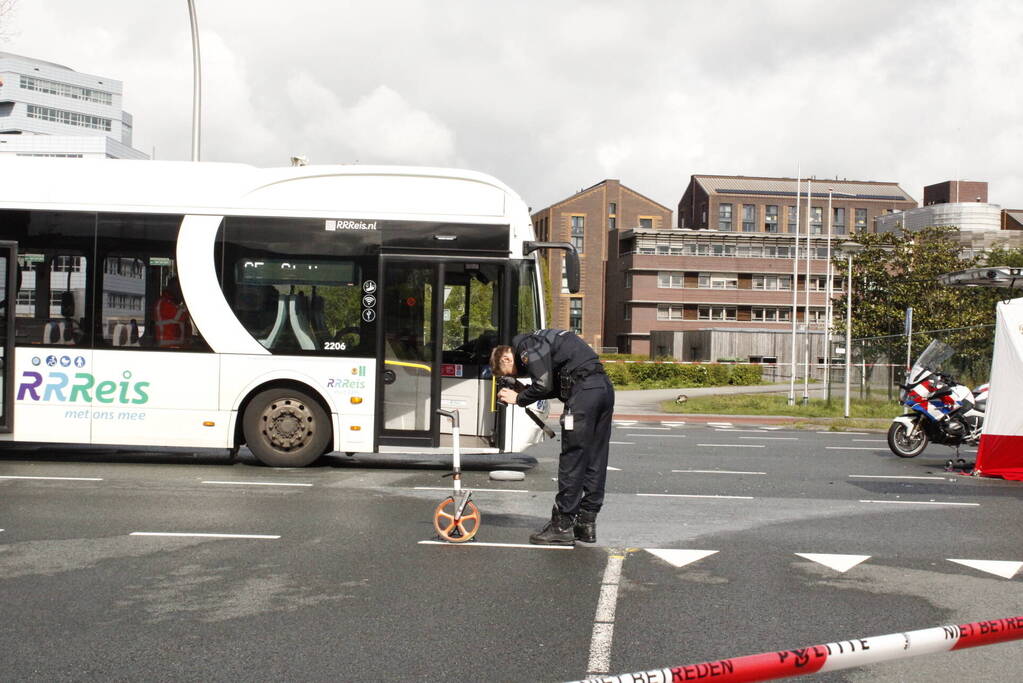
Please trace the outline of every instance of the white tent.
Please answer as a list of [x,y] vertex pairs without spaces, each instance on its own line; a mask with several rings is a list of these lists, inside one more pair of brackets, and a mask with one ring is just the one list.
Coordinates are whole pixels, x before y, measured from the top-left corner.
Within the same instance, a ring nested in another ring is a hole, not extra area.
[[[998,303],[996,310],[996,325],[989,394],[985,420],[974,473],[990,476],[998,476],[1013,480],[1023,480],[1023,411],[1017,403],[1023,383],[1023,297]],[[945,275],[940,278],[942,284],[950,285],[1007,288],[1023,287],[1023,268],[998,267],[973,269]]]
[[988,405],[977,458],[975,473],[1023,481],[1023,411],[1017,403],[1023,383],[1023,297],[997,304],[997,316]]

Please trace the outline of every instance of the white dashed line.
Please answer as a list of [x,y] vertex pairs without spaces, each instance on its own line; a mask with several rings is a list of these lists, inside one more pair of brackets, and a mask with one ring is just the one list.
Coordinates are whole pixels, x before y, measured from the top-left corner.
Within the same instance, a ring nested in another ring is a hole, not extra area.
[[128,535],[135,536],[179,537],[213,538],[232,539],[279,539],[282,537],[278,535],[244,534],[199,533],[185,532],[132,532]]
[[[501,489],[479,488],[468,486],[464,486],[464,488],[474,491],[489,492],[502,492],[526,493],[530,492],[529,490],[511,489]],[[452,492],[452,487],[437,487],[415,486],[414,489],[419,490],[445,491]]]
[[204,480],[201,484],[220,485],[258,486],[272,486],[295,487],[313,487],[312,483],[295,483],[273,482],[258,482],[236,481],[226,481]]
[[915,479],[924,480],[946,480],[948,477],[936,476],[920,476],[898,475],[867,475],[849,474],[849,478],[871,478],[894,479],[907,479],[911,480]]
[[635,442],[629,442],[613,441],[609,441],[610,446],[611,445],[635,445]]
[[869,435],[867,433],[845,432],[821,431],[817,431],[816,434],[829,435],[846,435],[865,436]]
[[657,435],[635,434],[628,434],[627,436],[634,438],[653,438],[657,439],[668,438],[689,438],[685,435],[674,434],[664,435]]
[[610,659],[613,636],[616,606],[622,565],[624,561],[624,554],[613,550],[609,557],[602,583],[595,615],[588,662],[588,675],[608,674],[610,668]]
[[647,430],[666,431],[670,431],[670,427],[648,427],[630,426],[629,429],[636,430]]
[[762,436],[741,436],[737,438],[746,439],[771,440],[800,440],[796,437],[784,437]]
[[700,470],[690,469],[688,470],[670,470],[674,473],[690,473],[713,474],[735,474],[744,475],[748,474],[755,475],[766,475],[766,472],[754,471],[739,471],[717,470]]
[[963,506],[978,507],[981,505],[977,503],[939,502],[933,501],[896,501],[874,500],[860,500],[861,503],[882,504],[900,504],[923,505],[935,505],[958,506]]
[[728,499],[754,500],[753,496],[737,496],[721,495],[699,494],[666,494],[644,493],[638,493],[637,496],[650,497],[690,498]]
[[699,447],[718,447],[741,448],[765,448],[765,445],[757,444],[716,444],[700,443],[696,445]]
[[873,447],[835,446],[828,446],[824,449],[833,450],[867,450],[874,451],[881,449],[878,447]]
[[77,477],[63,477],[41,476],[23,476],[8,475],[4,476],[0,476],[0,479],[19,480],[43,480],[66,481],[103,481],[103,478]]

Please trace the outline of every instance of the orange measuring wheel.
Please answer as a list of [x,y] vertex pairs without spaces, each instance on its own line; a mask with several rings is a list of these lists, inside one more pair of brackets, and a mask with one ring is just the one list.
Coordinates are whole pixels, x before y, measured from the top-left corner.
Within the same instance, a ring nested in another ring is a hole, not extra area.
[[434,513],[434,526],[438,535],[447,542],[459,543],[471,540],[479,529],[481,521],[481,515],[476,505],[470,499],[466,502],[459,520],[454,519],[457,507],[457,503],[454,497],[449,496],[436,507]]

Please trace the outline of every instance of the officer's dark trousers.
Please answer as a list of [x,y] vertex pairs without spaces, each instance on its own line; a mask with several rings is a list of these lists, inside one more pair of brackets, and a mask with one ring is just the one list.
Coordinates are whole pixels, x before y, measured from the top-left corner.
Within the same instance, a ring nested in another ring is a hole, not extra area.
[[[600,511],[604,497],[614,402],[614,389],[605,374],[593,374],[574,385],[566,403],[561,419],[562,433],[562,449],[559,462],[558,491],[555,501],[558,509],[565,514],[575,514],[581,510],[595,513]],[[566,417],[569,413],[573,416],[573,427],[570,431],[566,429]]]

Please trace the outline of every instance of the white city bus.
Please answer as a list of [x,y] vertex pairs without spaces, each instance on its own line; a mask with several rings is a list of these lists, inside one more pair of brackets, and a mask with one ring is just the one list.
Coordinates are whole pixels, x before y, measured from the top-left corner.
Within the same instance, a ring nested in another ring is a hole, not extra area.
[[490,348],[544,323],[543,300],[537,254],[544,248],[562,249],[573,290],[577,287],[578,260],[570,245],[535,242],[527,207],[515,193],[490,176],[466,171],[395,167],[344,166],[261,169],[239,164],[0,158],[0,279],[2,375],[0,442],[238,449],[244,443],[263,464],[302,467],[326,452],[449,451],[450,429],[435,409],[459,410],[463,449],[483,453],[518,451],[541,439],[541,431],[520,408],[497,410],[487,364]]

